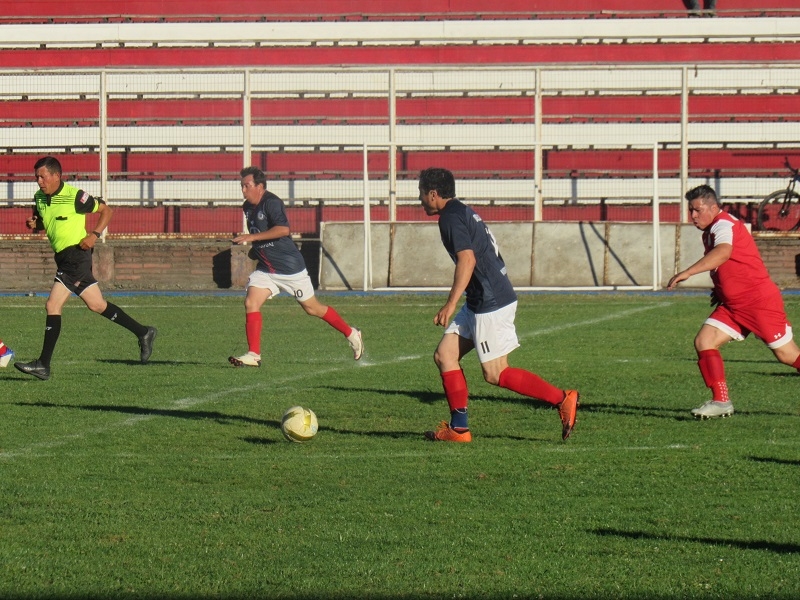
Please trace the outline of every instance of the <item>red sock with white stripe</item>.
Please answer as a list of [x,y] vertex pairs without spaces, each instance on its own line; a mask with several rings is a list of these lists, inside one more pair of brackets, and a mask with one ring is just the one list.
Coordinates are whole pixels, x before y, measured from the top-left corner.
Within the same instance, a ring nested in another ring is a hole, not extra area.
[[712,401],[725,402],[729,401],[728,390],[724,370],[724,364],[719,350],[706,350],[698,352],[698,366],[706,386],[712,390]]

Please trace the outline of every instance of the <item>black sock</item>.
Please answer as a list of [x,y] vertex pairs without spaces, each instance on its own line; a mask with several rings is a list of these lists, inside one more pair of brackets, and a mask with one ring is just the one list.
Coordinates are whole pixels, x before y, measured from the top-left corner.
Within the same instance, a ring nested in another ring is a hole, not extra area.
[[40,355],[39,360],[45,367],[49,368],[56,343],[60,335],[62,318],[61,315],[46,315],[46,325],[42,350]]
[[108,301],[107,307],[101,314],[106,318],[115,323],[126,328],[139,338],[143,337],[147,332],[147,327],[135,320],[126,313],[120,308]]

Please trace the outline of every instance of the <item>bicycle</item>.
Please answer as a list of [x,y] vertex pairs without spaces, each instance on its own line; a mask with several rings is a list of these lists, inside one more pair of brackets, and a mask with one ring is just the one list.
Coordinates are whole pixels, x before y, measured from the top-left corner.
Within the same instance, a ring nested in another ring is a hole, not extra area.
[[800,178],[800,169],[793,169],[787,159],[785,166],[792,171],[792,177],[786,189],[778,190],[765,197],[759,205],[757,214],[756,227],[757,231],[797,231],[800,227],[800,194],[794,189]]

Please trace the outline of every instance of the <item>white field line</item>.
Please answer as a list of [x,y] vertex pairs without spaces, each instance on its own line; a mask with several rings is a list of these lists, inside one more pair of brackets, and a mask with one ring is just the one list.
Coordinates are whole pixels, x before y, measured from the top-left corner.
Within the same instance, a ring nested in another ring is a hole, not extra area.
[[612,313],[593,319],[578,322],[562,324],[529,332],[518,336],[520,339],[524,339],[563,331],[571,328],[578,327],[590,326],[616,319],[624,318],[641,312],[669,306],[672,303],[664,301],[653,305],[642,307],[637,307],[614,313]]
[[[174,401],[166,408],[154,408],[152,412],[191,408],[204,404],[214,403],[232,395],[247,394],[262,389],[274,389],[305,380],[352,368],[352,366],[340,366],[316,371],[282,379],[277,381],[272,380],[241,387],[229,388],[201,396],[181,398]],[[34,454],[39,450],[46,450],[65,445],[70,442],[120,427],[129,427],[156,418],[157,414],[130,416],[117,423],[99,428],[91,428],[81,432],[65,435],[49,440],[35,443],[13,450],[0,452],[0,459],[11,459]],[[589,326],[615,319],[623,318],[640,312],[670,306],[670,302],[662,302],[654,305],[629,309],[587,320],[562,324],[528,332],[519,337],[527,338],[554,333],[573,328]],[[362,368],[377,367],[428,357],[428,353],[424,354],[396,357],[390,360],[371,362],[366,356],[358,363]]]

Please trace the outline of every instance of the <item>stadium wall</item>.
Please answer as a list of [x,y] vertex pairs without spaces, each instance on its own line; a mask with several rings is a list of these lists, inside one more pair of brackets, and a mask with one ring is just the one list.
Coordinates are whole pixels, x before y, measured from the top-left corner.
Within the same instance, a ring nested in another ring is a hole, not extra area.
[[[570,237],[555,229],[540,239],[547,243],[547,235],[560,235],[556,249],[560,257],[559,268],[542,269],[537,277],[536,260],[554,261],[543,248],[533,252],[531,223],[501,224],[491,224],[499,232],[512,278],[517,286],[555,286],[630,285],[629,274],[644,285],[650,285],[649,271],[650,225],[613,223],[539,224],[571,228]],[[97,245],[94,256],[94,273],[105,290],[178,291],[205,291],[242,290],[255,263],[247,256],[248,248],[217,240],[112,240]],[[377,235],[381,224],[373,224],[377,231],[373,238],[373,286],[442,287],[450,286],[452,279],[452,265],[441,247],[434,224],[403,224],[414,229],[393,237]],[[333,241],[335,236],[328,230],[331,246],[322,250],[319,240],[297,240],[316,288],[324,290],[363,289],[363,254],[359,254],[363,237],[356,232],[354,225],[336,224],[339,228],[338,237],[354,249],[348,257]],[[1,240],[0,245],[0,290],[13,293],[46,293],[52,285],[55,267],[51,250],[45,240]],[[800,234],[782,234],[773,236],[757,236],[756,241],[773,279],[784,289],[800,289]],[[676,225],[662,225],[662,273],[666,280],[674,269],[676,249],[682,266],[696,259],[700,251],[698,233],[690,226],[682,226],[676,236]],[[696,277],[691,283],[698,287],[708,287],[708,278]],[[390,248],[397,260],[389,261]]]

